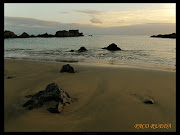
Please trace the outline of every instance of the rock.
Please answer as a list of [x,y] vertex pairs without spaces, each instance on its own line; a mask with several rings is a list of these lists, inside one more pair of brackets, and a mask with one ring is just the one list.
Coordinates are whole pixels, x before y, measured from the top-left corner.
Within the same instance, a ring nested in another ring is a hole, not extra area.
[[60,71],[60,72],[64,72],[75,73],[74,70],[73,66],[72,68],[68,63],[67,65],[63,65]]
[[64,107],[64,104],[60,103],[59,102],[56,106],[56,108],[59,113],[63,111]]
[[70,50],[70,52],[74,52],[74,50]]
[[7,79],[11,79],[15,77],[13,76],[8,76]]
[[122,50],[118,47],[117,46],[115,43],[110,44],[108,47],[101,48],[103,49],[106,49],[111,51]]
[[143,103],[148,104],[154,104],[154,100],[152,99],[145,99],[143,102]]
[[176,33],[171,33],[173,34],[163,34],[165,35],[160,34],[156,35],[152,35],[151,37],[164,38],[176,38]]
[[54,113],[61,113],[56,109],[58,108],[53,108],[51,107],[47,109],[49,112]]
[[18,36],[13,33],[15,32],[5,30],[4,33],[4,38],[14,38]]
[[55,108],[50,107],[50,108],[46,109],[50,112],[54,113],[58,113],[62,112],[62,111],[64,107],[67,103],[69,104],[74,101],[70,98],[70,97],[68,93],[64,91],[60,88],[59,87],[57,84],[53,83],[52,83],[48,85],[47,85],[46,89],[44,91],[40,91],[34,95],[29,95],[26,97],[31,98],[31,99],[24,104],[23,107],[25,107],[29,106],[28,108],[29,110],[40,107],[41,106],[46,102],[51,101],[52,101],[52,100],[57,102],[57,104]]
[[40,34],[36,36],[38,37],[53,37],[53,35],[46,33],[44,34]]
[[25,32],[24,32],[18,37],[22,38],[26,38],[31,37]]
[[77,51],[79,52],[83,52],[88,50],[84,47],[82,47]]
[[64,108],[64,104],[60,103],[57,103],[56,107],[54,108],[51,107],[47,109],[49,112],[54,113],[61,113],[62,112]]
[[36,37],[34,35],[30,35],[30,37]]
[[55,35],[55,37],[73,37],[84,36],[83,33],[79,33],[79,30],[73,30],[65,31],[67,30],[63,30],[61,31],[57,31]]

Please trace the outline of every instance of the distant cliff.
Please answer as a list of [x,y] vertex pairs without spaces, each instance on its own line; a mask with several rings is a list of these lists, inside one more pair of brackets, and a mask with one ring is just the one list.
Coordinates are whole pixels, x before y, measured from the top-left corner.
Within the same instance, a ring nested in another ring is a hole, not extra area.
[[79,33],[79,30],[73,30],[65,31],[67,30],[57,31],[55,35],[44,33],[46,34],[40,34],[36,36],[27,34],[28,33],[24,32],[19,36],[15,35],[14,32],[5,30],[4,33],[4,39],[7,38],[28,38],[32,37],[30,38],[37,37],[73,37],[84,36],[83,33]]
[[163,34],[155,35],[151,36],[151,37],[164,38],[176,38],[176,33],[171,33],[173,34],[167,34],[161,35]]

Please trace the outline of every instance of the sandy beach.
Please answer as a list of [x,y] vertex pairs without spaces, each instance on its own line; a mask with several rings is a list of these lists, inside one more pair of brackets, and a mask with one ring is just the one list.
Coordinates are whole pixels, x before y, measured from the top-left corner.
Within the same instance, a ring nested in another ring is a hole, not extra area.
[[[76,63],[69,63],[75,69],[75,73],[60,73],[61,66],[68,63],[62,63],[42,62],[18,60],[9,60],[5,59],[4,68],[4,126],[5,132],[75,132],[160,132],[172,132],[176,131],[176,71],[164,71],[149,69],[145,69],[121,66],[123,67],[100,66],[80,65]],[[69,93],[69,95],[77,100],[68,106],[64,108],[63,112],[58,114],[51,113],[47,111],[48,107],[54,104],[53,102],[48,102],[41,107],[36,109],[30,110],[21,106],[28,100],[25,96],[30,94],[34,94],[46,88],[46,86],[53,82],[57,83],[60,88]],[[153,128],[152,124],[166,124],[171,126],[168,129],[164,127]],[[150,99],[154,100],[154,104],[146,104],[142,102],[146,99]],[[146,124],[150,127],[142,128],[136,128],[137,124]]]

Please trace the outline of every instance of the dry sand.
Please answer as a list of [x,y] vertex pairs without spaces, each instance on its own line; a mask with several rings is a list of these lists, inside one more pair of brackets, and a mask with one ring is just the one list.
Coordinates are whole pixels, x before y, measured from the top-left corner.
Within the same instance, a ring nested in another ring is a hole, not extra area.
[[[27,61],[9,60],[5,60],[4,93],[4,106],[5,104],[4,113],[4,125],[5,131],[15,131],[22,132],[20,131],[55,132],[67,132],[80,132],[109,132],[113,131],[120,132],[132,132],[150,132],[148,131],[157,132],[159,131],[166,132],[176,131],[176,72],[152,70],[148,69],[129,68],[123,67],[103,67],[71,64],[75,69],[76,73],[73,74],[69,73],[59,73],[62,65],[68,63],[58,63]],[[28,100],[25,96],[30,94],[34,94],[39,91],[45,89],[48,84],[53,82],[56,83],[72,97],[77,99],[77,100],[65,108],[63,112],[59,114],[55,114],[49,113],[46,109],[55,103],[50,102],[37,109],[29,110],[21,106]],[[160,128],[152,129],[154,128],[137,129],[133,126],[136,124],[171,124],[171,128],[168,129],[164,128]],[[144,104],[143,99],[150,98],[154,100],[155,104]],[[8,80],[7,76],[14,76]]]

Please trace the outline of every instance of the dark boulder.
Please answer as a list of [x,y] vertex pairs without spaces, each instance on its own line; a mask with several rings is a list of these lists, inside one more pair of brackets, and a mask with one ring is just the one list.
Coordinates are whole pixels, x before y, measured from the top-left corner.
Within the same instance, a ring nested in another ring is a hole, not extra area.
[[74,68],[68,64],[64,65],[63,65],[60,71],[60,72],[64,72],[75,73],[74,70]]
[[84,52],[88,50],[84,47],[82,47],[77,51],[80,52]]
[[24,104],[23,107],[27,107],[27,105],[29,110],[40,107],[41,106],[46,102],[51,101],[52,101],[52,100],[57,102],[57,106],[56,104],[55,108],[49,107],[51,108],[47,109],[49,111],[53,113],[60,113],[63,109],[66,104],[70,104],[72,102],[74,101],[70,98],[70,97],[67,92],[63,91],[57,84],[53,83],[52,83],[48,85],[47,85],[46,89],[44,91],[40,91],[34,95],[29,95],[26,97],[31,98],[31,99]]
[[5,30],[4,33],[4,38],[14,38],[18,36],[13,33],[15,32]]
[[24,32],[18,37],[22,38],[26,38],[31,37],[25,32]]
[[118,47],[117,46],[115,43],[110,44],[108,47],[101,48],[103,49],[106,49],[111,51],[122,50]]

